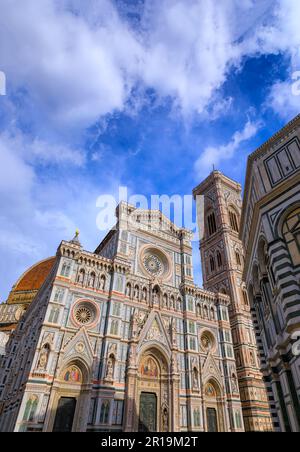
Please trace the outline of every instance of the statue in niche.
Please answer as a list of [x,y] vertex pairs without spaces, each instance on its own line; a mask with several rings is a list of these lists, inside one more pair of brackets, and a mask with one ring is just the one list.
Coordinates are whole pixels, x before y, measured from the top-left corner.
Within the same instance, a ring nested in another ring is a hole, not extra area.
[[138,323],[139,331],[141,330],[145,323],[146,318],[146,314],[145,314],[141,311],[139,314],[138,319]]
[[137,337],[139,328],[139,315],[138,310],[135,310],[134,315],[132,317],[132,336],[133,338]]
[[234,393],[237,393],[238,391],[238,385],[237,378],[235,374],[233,374],[232,377],[232,389]]
[[134,290],[134,297],[137,301],[139,298],[139,289],[137,285]]
[[142,292],[143,295],[142,296],[143,301],[147,301],[147,289],[144,288]]
[[162,422],[163,432],[168,432],[169,428],[169,420],[168,409],[166,407],[163,409]]
[[163,297],[163,305],[166,309],[168,306],[168,299],[166,295]]
[[85,271],[83,270],[81,270],[78,277],[78,281],[81,285],[82,284],[84,283],[85,275]]
[[130,297],[131,295],[131,285],[128,283],[126,287],[126,296]]
[[105,276],[103,274],[100,279],[100,290],[105,290],[106,280]]
[[50,348],[49,344],[45,344],[42,349],[40,353],[40,354],[37,367],[38,370],[45,371],[47,367],[49,355],[50,353]]
[[159,291],[156,289],[154,289],[153,292],[153,300],[154,304],[159,304],[160,300]]
[[107,362],[106,376],[106,380],[111,381],[113,380],[114,368],[114,358],[110,356]]
[[171,372],[173,373],[177,373],[177,361],[176,356],[172,356],[171,361]]
[[128,357],[128,364],[129,366],[134,364],[135,362],[135,350],[133,346],[131,346],[129,350]]
[[113,354],[115,355],[117,351],[117,344],[115,343],[111,343],[110,345],[109,343],[109,347],[108,349],[109,355]]
[[194,368],[193,371],[193,389],[198,390],[199,388],[198,376],[198,372],[196,368]]
[[94,287],[95,285],[96,276],[93,272],[91,275],[90,273],[89,281],[89,285],[90,287]]
[[170,328],[171,330],[171,337],[172,345],[176,347],[177,345],[177,334],[176,319],[173,319],[171,322]]

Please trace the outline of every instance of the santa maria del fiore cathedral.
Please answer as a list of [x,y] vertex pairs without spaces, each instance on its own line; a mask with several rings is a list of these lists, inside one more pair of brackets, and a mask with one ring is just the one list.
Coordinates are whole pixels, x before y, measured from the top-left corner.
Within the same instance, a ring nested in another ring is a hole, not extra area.
[[[203,219],[200,249],[202,263],[203,289],[194,284],[191,232],[176,226],[159,211],[138,209],[122,201],[116,210],[117,224],[106,236],[94,252],[84,250],[77,232],[73,240],[61,242],[55,256],[38,263],[26,271],[15,284],[6,303],[0,306],[0,431],[35,432],[69,431],[122,432],[229,432],[284,430],[286,416],[297,421],[297,382],[286,415],[280,403],[285,396],[280,390],[271,357],[265,344],[264,328],[268,329],[268,311],[263,312],[265,292],[263,288],[259,307],[261,318],[256,315],[253,293],[249,290],[250,279],[245,281],[244,267],[250,263],[251,250],[245,250],[240,229],[252,226],[244,219],[241,186],[218,171],[214,171],[193,192],[195,199],[201,195],[204,200],[203,211],[198,217]],[[300,122],[297,117],[292,128],[284,130],[275,150],[281,146],[284,139],[291,140],[291,132],[296,136],[293,149],[299,165],[299,129],[294,125]],[[296,203],[284,230],[290,244],[294,228],[300,221]],[[244,200],[248,205],[256,187],[249,187]],[[279,162],[283,154],[278,154],[270,168]],[[299,178],[299,166],[290,177]],[[252,183],[250,166],[248,173],[248,184]],[[271,226],[264,223],[269,238]],[[290,422],[291,430],[297,430],[297,424]],[[273,153],[274,148],[270,146],[265,152]]]

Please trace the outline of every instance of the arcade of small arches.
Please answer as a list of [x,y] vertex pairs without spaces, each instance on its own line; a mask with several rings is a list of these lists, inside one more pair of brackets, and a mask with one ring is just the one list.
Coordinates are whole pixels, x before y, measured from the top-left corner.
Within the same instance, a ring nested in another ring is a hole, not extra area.
[[83,268],[80,268],[77,275],[76,282],[81,285],[89,287],[93,289],[105,291],[106,290],[106,286],[107,276],[103,274],[99,273],[98,274],[94,271],[88,272]]
[[152,302],[157,304],[163,308],[170,309],[176,311],[182,311],[183,307],[182,297],[177,294],[172,294],[165,292],[157,285],[152,288],[147,287],[144,285],[140,285],[137,283],[128,282],[126,285],[125,295],[131,300],[139,302],[149,303]]
[[[134,301],[140,302],[149,303],[149,293],[152,294],[152,301],[155,300],[158,305],[163,309],[172,310],[176,312],[182,312],[183,308],[182,296],[170,294],[162,291],[159,286],[155,286],[150,292],[145,286],[140,287],[138,284],[133,284],[128,282],[126,286],[126,296]],[[196,296],[195,298],[196,314],[200,318],[208,320],[217,320],[217,312],[216,307],[213,303],[208,303]],[[191,305],[189,310],[193,311],[194,309]]]
[[[108,262],[106,262],[105,258],[93,259],[83,256],[78,259],[78,268],[75,280],[77,284],[85,287],[103,291],[107,290],[107,284],[112,267]],[[60,271],[60,275],[65,278],[70,278],[72,269],[71,261],[68,261],[68,258],[73,259],[76,257],[74,250],[71,250],[66,247],[62,248],[62,254],[66,258],[63,263],[62,267]]]

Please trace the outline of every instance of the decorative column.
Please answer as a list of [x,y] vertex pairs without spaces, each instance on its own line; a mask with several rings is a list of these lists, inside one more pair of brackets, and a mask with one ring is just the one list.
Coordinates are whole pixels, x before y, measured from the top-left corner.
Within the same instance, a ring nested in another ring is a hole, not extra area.
[[136,419],[138,415],[138,409],[136,406],[136,394],[137,372],[137,365],[136,360],[137,356],[137,351],[138,321],[138,317],[135,313],[132,319],[132,330],[131,339],[129,343],[129,349],[127,365],[126,387],[125,398],[125,402],[124,419],[123,428],[124,432],[131,432],[135,431]]
[[170,373],[171,402],[170,405],[172,415],[171,420],[171,432],[180,432],[180,404],[179,400],[180,384],[180,376],[178,371],[177,360],[177,351],[178,353],[177,338],[176,321],[174,318],[171,325],[171,331],[172,351]]

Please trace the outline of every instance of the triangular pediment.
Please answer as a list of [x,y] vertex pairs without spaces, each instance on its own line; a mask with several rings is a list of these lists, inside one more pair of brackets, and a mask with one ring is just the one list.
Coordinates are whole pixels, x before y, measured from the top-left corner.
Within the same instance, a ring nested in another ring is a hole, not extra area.
[[84,327],[78,331],[72,339],[68,342],[63,350],[63,362],[69,361],[76,358],[83,359],[87,364],[91,366],[93,362],[94,355],[92,346],[88,335]]
[[147,343],[155,345],[156,344],[160,344],[158,345],[165,347],[170,353],[172,348],[169,335],[165,327],[161,317],[158,311],[152,311],[144,325],[140,333],[138,348],[139,349]]
[[209,353],[206,359],[202,369],[203,381],[204,383],[213,377],[214,378],[219,382],[222,387],[222,376],[219,368],[212,354],[210,353]]

